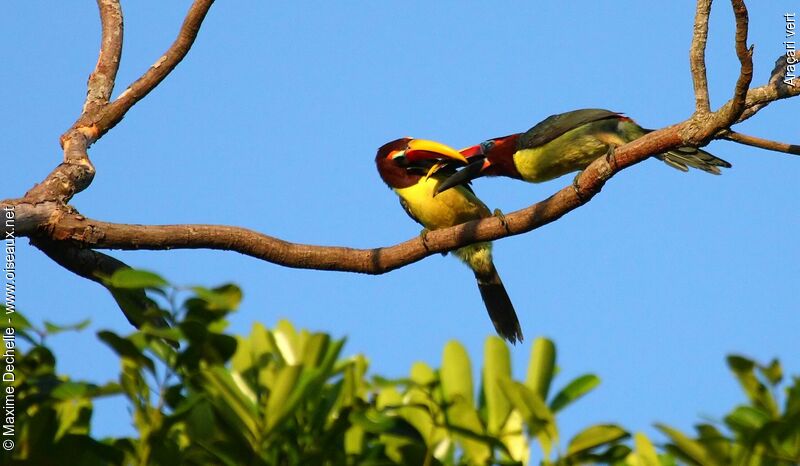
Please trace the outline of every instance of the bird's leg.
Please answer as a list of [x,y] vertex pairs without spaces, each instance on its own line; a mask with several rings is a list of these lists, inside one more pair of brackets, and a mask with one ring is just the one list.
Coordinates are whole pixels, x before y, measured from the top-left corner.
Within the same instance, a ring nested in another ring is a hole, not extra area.
[[498,208],[496,208],[493,212],[493,216],[499,219],[502,225],[506,231],[507,233],[511,233],[510,229],[506,220],[505,216],[502,211]]

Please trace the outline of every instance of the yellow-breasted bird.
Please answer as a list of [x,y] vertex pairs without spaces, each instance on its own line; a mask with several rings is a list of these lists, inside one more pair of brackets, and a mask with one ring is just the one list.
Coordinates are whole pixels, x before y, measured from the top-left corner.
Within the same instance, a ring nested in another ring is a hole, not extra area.
[[[455,164],[462,165],[467,162],[464,156],[454,149],[432,141],[409,138],[400,138],[384,145],[378,149],[375,160],[378,171],[384,182],[399,196],[401,204],[410,217],[419,223],[427,230],[439,229],[491,216],[491,212],[466,184],[457,186],[434,197],[435,190],[443,180],[455,173]],[[498,334],[512,343],[524,338],[513,306],[492,260],[491,243],[483,242],[463,247],[455,251],[455,255],[471,268],[477,280],[479,290],[491,319]]]
[[[586,168],[591,162],[613,150],[652,131],[641,127],[631,119],[619,113],[601,109],[583,109],[550,116],[525,132],[488,140],[460,151],[470,160],[469,164],[438,185],[437,194],[481,176],[505,176],[535,183],[547,181]],[[720,167],[731,168],[730,163],[700,149],[691,147],[683,147],[654,156],[680,171],[688,171],[690,166],[713,174],[720,174]]]

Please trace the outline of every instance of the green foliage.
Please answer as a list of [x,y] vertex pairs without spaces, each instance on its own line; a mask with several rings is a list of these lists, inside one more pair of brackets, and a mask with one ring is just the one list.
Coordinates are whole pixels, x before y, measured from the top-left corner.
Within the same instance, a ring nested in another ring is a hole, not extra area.
[[704,465],[792,466],[800,464],[800,377],[794,377],[790,385],[781,388],[783,373],[780,363],[775,359],[767,365],[761,365],[743,356],[732,355],[727,358],[728,365],[739,382],[749,402],[735,407],[718,426],[706,423],[696,425],[697,434],[694,438],[665,425],[656,426],[670,439],[665,448],[688,465]]
[[[738,355],[728,360],[749,401],[733,410],[719,427],[701,423],[696,438],[665,426],[658,426],[670,441],[660,452],[643,433],[633,435],[614,423],[589,426],[562,443],[556,416],[599,385],[598,376],[585,374],[558,387],[554,383],[557,371],[555,345],[547,339],[537,339],[533,344],[524,382],[513,378],[508,346],[496,336],[486,339],[480,376],[475,379],[472,360],[460,343],[452,341],[445,346],[439,370],[420,361],[412,366],[407,377],[393,380],[369,375],[365,356],[342,357],[343,339],[297,329],[284,320],[271,329],[256,323],[246,337],[226,334],[226,316],[237,308],[243,294],[235,285],[177,290],[155,274],[128,270],[107,279],[117,289],[140,293],[150,290],[159,300],[147,298],[148,311],[164,317],[170,327],[147,325],[127,336],[101,330],[96,336],[120,358],[118,379],[101,385],[75,381],[56,373],[56,358],[46,346],[46,336],[65,331],[81,331],[87,323],[62,326],[47,323],[39,330],[17,314],[14,321],[17,333],[28,345],[17,357],[17,444],[13,459],[16,464],[38,465],[63,464],[66,457],[74,464],[157,465],[415,465],[530,464],[537,457],[542,465],[600,464],[646,466],[740,464],[767,466],[797,464],[800,457],[800,379],[784,390],[783,403],[776,394],[784,376],[777,360],[763,367]],[[90,434],[93,400],[107,396],[124,396],[130,408],[135,437],[97,439]],[[174,304],[182,292],[185,297],[179,306]]]

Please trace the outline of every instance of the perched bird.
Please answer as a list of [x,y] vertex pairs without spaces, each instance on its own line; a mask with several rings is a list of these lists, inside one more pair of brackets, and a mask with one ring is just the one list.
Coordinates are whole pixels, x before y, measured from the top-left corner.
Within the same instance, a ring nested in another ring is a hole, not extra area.
[[[467,162],[466,158],[456,150],[436,142],[419,139],[402,138],[387,143],[378,149],[375,160],[379,174],[385,183],[399,196],[401,204],[409,216],[425,228],[423,232],[452,226],[493,215],[487,207],[467,185],[457,186],[435,197],[434,193],[439,184],[446,178],[455,173],[455,165],[462,165]],[[455,255],[471,268],[477,280],[479,290],[497,333],[512,343],[524,339],[515,310],[492,261],[491,242],[482,242],[463,247],[455,251]]]
[[[468,165],[438,185],[437,194],[481,176],[505,176],[536,183],[550,180],[571,172],[582,170],[595,160],[611,151],[652,131],[637,125],[633,120],[618,113],[601,109],[583,109],[550,116],[526,132],[488,140],[480,144],[463,149],[461,153],[471,161]],[[683,147],[654,156],[680,171],[688,171],[690,166],[716,175],[721,173],[719,167],[731,168],[731,164],[700,149],[689,147]]]

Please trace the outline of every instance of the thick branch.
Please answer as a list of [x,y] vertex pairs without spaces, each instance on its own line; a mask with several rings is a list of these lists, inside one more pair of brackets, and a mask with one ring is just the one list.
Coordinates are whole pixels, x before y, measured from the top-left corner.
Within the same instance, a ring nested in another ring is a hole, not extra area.
[[724,139],[759,148],[779,152],[797,155],[800,155],[800,145],[790,144],[765,139],[732,131],[724,132],[723,139]]
[[709,17],[711,8],[712,0],[697,0],[695,20],[694,25],[692,42],[690,50],[690,67],[692,75],[695,95],[696,109],[696,113],[701,114],[705,114],[710,112],[710,105],[706,66],[705,59],[705,51],[707,42]]
[[100,54],[95,69],[89,77],[87,95],[82,114],[91,114],[101,107],[108,103],[114,88],[116,76],[120,63],[123,39],[123,18],[119,0],[97,0],[101,21],[102,30]]

